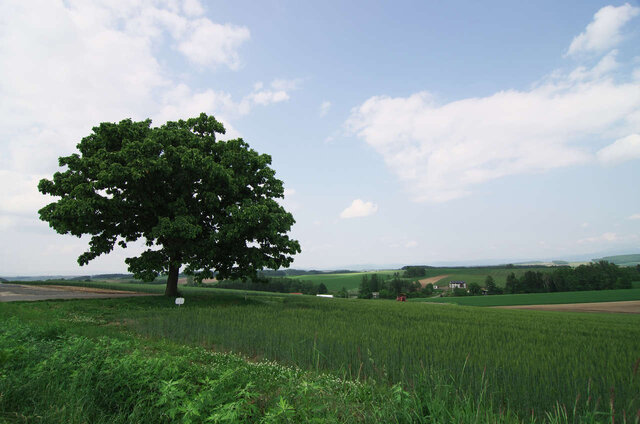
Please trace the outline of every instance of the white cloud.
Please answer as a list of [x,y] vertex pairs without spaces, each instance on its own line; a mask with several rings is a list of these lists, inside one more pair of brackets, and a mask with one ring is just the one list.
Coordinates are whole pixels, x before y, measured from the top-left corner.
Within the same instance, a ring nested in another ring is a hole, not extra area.
[[613,47],[622,41],[623,37],[620,31],[625,24],[640,12],[640,8],[632,6],[628,3],[618,7],[612,6],[607,6],[602,8],[595,14],[592,22],[586,27],[585,31],[574,38],[567,52],[568,56],[584,52],[593,52],[597,53],[605,51]]
[[245,96],[238,106],[239,112],[243,114],[248,112],[254,105],[260,105],[265,106],[273,103],[277,103],[289,100],[290,97],[288,92],[299,88],[300,84],[300,79],[291,80],[277,79],[272,81],[269,88],[264,88],[264,84],[261,82],[254,83],[254,89],[249,95]]
[[640,134],[632,134],[617,140],[613,143],[605,147],[597,152],[597,156],[598,160],[607,165],[611,165],[634,159],[640,159]]
[[36,214],[36,211],[48,203],[52,199],[48,196],[44,196],[38,192],[37,187],[39,180],[46,176],[35,176],[27,175],[17,172],[5,170],[0,170],[0,196],[3,200],[0,204],[0,214],[18,215],[31,216]]
[[638,214],[634,214],[628,217],[628,219],[633,220],[640,220],[640,213],[636,213]]
[[320,116],[323,117],[326,115],[331,107],[332,103],[328,101],[324,101],[320,106]]
[[285,198],[288,197],[295,195],[296,191],[295,189],[291,189],[285,188],[284,190],[284,194]]
[[[640,132],[640,80],[615,81],[610,73],[617,68],[616,51],[612,51],[591,68],[581,66],[570,72],[555,71],[550,78],[528,90],[506,90],[484,97],[468,98],[441,104],[428,92],[424,91],[405,97],[373,96],[352,111],[344,127],[361,138],[384,158],[386,164],[406,185],[415,201],[443,202],[469,195],[473,186],[506,176],[544,171],[593,161],[596,157],[606,162],[637,157],[636,134]],[[620,139],[594,156],[592,145],[608,143]]]
[[261,90],[251,94],[246,98],[252,103],[260,105],[267,105],[271,103],[276,103],[288,100],[289,96],[286,91],[281,90],[279,91],[265,90]]
[[570,73],[569,78],[571,80],[575,80],[579,81],[584,80],[590,80],[597,79],[608,74],[612,71],[618,68],[619,64],[616,59],[618,52],[617,50],[613,50],[606,55],[591,69],[589,69],[584,66],[580,66]]
[[617,234],[612,232],[606,232],[601,235],[592,237],[585,238],[577,241],[580,244],[586,243],[605,242],[613,242],[618,241],[622,238]]
[[299,89],[302,83],[302,79],[299,78],[295,79],[277,79],[271,82],[271,86],[273,90],[282,91],[293,91]]
[[417,246],[418,245],[417,241],[411,240],[412,241],[408,241],[405,245],[406,248],[412,248]]
[[372,215],[377,212],[378,206],[371,202],[365,202],[360,199],[355,199],[351,204],[351,205],[341,212],[340,217],[344,219],[349,218],[364,217]]
[[231,69],[235,70],[240,68],[240,60],[237,51],[240,45],[250,38],[250,31],[245,27],[241,27],[229,24],[223,25],[211,22],[210,19],[202,18],[190,22],[186,32],[188,34],[178,43],[178,50],[186,56],[193,63],[211,68],[215,68],[221,65],[226,65]]
[[236,70],[241,64],[237,49],[251,36],[246,27],[215,23],[204,17],[201,3],[197,0],[175,1],[140,0],[135,2],[99,0],[90,2],[35,0],[30,2],[0,1],[0,136],[0,199],[0,219],[3,228],[36,221],[36,211],[48,201],[36,189],[38,180],[57,170],[57,158],[72,153],[77,143],[98,123],[129,118],[139,120],[151,117],[156,125],[172,120],[194,116],[202,112],[213,114],[224,123],[227,133],[223,138],[236,138],[239,134],[227,119],[249,113],[253,107],[283,101],[289,94],[282,88],[297,85],[295,81],[275,80],[268,92],[255,90],[237,100],[228,93],[211,89],[197,90],[182,82],[166,64],[185,59],[209,68],[225,66]]
[[188,16],[198,16],[204,14],[204,9],[201,3],[197,0],[184,0],[182,7],[184,12]]

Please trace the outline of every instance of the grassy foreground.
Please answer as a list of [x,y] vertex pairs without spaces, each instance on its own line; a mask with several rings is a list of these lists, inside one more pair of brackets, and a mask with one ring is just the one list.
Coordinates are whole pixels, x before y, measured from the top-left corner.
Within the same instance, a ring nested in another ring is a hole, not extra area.
[[[314,416],[332,422],[602,422],[612,413],[633,423],[640,406],[640,321],[639,316],[496,310],[445,305],[331,299],[263,294],[254,296],[208,289],[186,290],[186,305],[179,308],[163,297],[0,304],[0,419],[19,421],[67,422],[200,422],[214,416],[209,422],[303,422]],[[226,397],[209,391],[225,385],[219,381],[227,371],[234,375],[248,375],[222,391],[236,394]],[[242,411],[234,419],[217,417],[218,407]],[[241,352],[251,363],[233,355],[214,356],[210,350]],[[251,373],[255,364],[272,367],[267,374]],[[299,387],[311,387],[308,397],[298,400]],[[176,392],[166,401],[159,401],[174,383]]]

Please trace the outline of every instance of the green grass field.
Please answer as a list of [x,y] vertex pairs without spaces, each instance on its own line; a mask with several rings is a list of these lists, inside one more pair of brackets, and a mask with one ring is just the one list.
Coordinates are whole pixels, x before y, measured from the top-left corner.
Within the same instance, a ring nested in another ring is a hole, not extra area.
[[486,296],[444,297],[420,298],[409,299],[410,302],[449,303],[470,306],[499,306],[522,305],[555,304],[605,302],[635,300],[640,300],[640,288],[632,288],[634,289],[589,291],[562,292],[548,293],[510,294]]
[[348,290],[358,289],[363,275],[377,274],[386,278],[390,278],[393,274],[397,272],[401,273],[401,270],[383,270],[381,271],[330,274],[332,273],[323,274],[305,275],[291,277],[287,277],[301,280],[310,281],[316,284],[324,283],[328,290],[333,291],[338,291],[344,287]]
[[[62,326],[69,332],[85,337],[142,337],[155,343],[167,343],[243,354],[255,361],[269,360],[319,373],[327,373],[349,381],[357,380],[384,387],[403,387],[408,399],[433,399],[433,388],[449,387],[457,403],[448,408],[481,408],[482,415],[507,410],[529,416],[532,411],[539,421],[561,404],[587,423],[595,411],[607,411],[613,388],[615,410],[634,417],[640,407],[640,377],[637,370],[640,359],[640,316],[616,314],[585,314],[503,310],[432,304],[383,301],[328,299],[263,293],[259,295],[204,288],[184,288],[186,304],[179,308],[163,297],[0,304],[0,320],[49,326]],[[482,406],[465,404],[470,399],[483,399]],[[437,422],[473,422],[449,417]],[[398,422],[428,422],[422,418]],[[479,422],[499,422],[493,416]],[[269,410],[277,399],[269,398]],[[162,287],[143,285],[148,290]],[[266,387],[264,381],[258,381],[257,386]],[[154,344],[156,352],[164,349]]]

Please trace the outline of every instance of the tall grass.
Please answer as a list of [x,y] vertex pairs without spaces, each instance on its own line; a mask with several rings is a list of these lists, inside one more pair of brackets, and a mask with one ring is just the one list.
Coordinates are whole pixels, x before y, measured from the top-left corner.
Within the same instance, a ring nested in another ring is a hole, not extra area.
[[[180,389],[186,394],[175,401],[185,409],[175,417],[146,422],[184,421],[187,408],[201,408],[188,402],[203,390],[205,376],[216,379],[205,366],[210,357],[196,352],[225,351],[241,352],[253,362],[276,361],[287,369],[305,369],[312,373],[292,380],[292,385],[268,386],[268,376],[242,380],[234,390],[242,390],[250,381],[264,399],[259,414],[245,420],[258,423],[271,413],[289,414],[289,405],[294,407],[293,423],[316,415],[341,422],[515,422],[514,412],[522,422],[611,422],[612,410],[618,422],[635,422],[640,406],[640,316],[499,310],[448,305],[331,299],[265,294],[254,296],[206,289],[187,293],[185,306],[178,307],[164,297],[0,304],[0,337],[0,370],[0,421],[36,421],[38,416],[53,417],[42,422],[110,422],[102,416],[114,416],[113,422],[125,422],[132,410],[106,410],[91,403],[97,386],[107,396],[132,396],[148,392],[160,397],[159,381],[181,380],[190,364],[194,365]],[[327,381],[359,381],[367,394],[357,398],[321,384],[313,377],[327,373]],[[306,385],[315,387],[303,403],[296,403],[296,392]],[[161,407],[143,396],[137,413]],[[210,401],[231,408],[234,399]],[[332,405],[329,412],[312,412],[324,405]],[[145,360],[162,357],[161,367]],[[117,370],[104,367],[106,357]],[[109,389],[112,379],[123,381]],[[140,387],[136,376],[149,383]],[[118,365],[120,359],[133,363]]]
[[409,392],[399,385],[388,386],[350,381],[267,362],[250,362],[236,355],[214,353],[203,349],[129,338],[119,339],[111,337],[89,338],[73,334],[73,327],[27,324],[14,319],[0,322],[0,422],[93,423],[301,423],[306,422],[381,423],[510,423],[521,422],[509,409],[497,413],[482,399],[474,399],[460,392],[445,381],[420,393]]
[[[640,407],[640,378],[637,374],[637,364],[640,357],[640,317],[478,309],[446,305],[402,304],[380,301],[298,299],[282,297],[262,300],[258,304],[208,307],[204,306],[188,306],[142,317],[132,322],[131,327],[143,334],[217,349],[238,351],[258,359],[264,358],[320,371],[332,372],[346,378],[400,384],[412,388],[432,385],[444,379],[452,382],[474,396],[486,396],[499,408],[512,408],[522,413],[545,414],[559,404],[567,407],[590,396],[591,406],[606,407],[613,391],[615,409],[635,415]],[[580,412],[589,409],[580,401]]]

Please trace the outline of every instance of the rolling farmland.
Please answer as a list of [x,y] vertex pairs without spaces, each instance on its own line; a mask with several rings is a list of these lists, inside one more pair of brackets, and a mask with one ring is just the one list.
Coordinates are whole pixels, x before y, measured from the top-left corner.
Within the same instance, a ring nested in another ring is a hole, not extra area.
[[[469,284],[474,282],[483,285],[487,275],[491,275],[494,279],[497,286],[503,287],[507,276],[512,272],[519,277],[527,271],[548,271],[552,268],[546,266],[534,267],[503,267],[447,267],[427,268],[425,277],[412,278],[412,280],[441,276],[445,276],[440,282],[440,284],[447,284],[451,280],[460,280],[465,281]],[[403,270],[384,270],[380,271],[373,271],[350,273],[328,273],[287,277],[303,280],[310,281],[316,284],[324,283],[329,290],[339,290],[343,287],[349,290],[357,289],[361,281],[363,275],[379,274],[384,278],[391,278],[395,272],[402,276]]]

